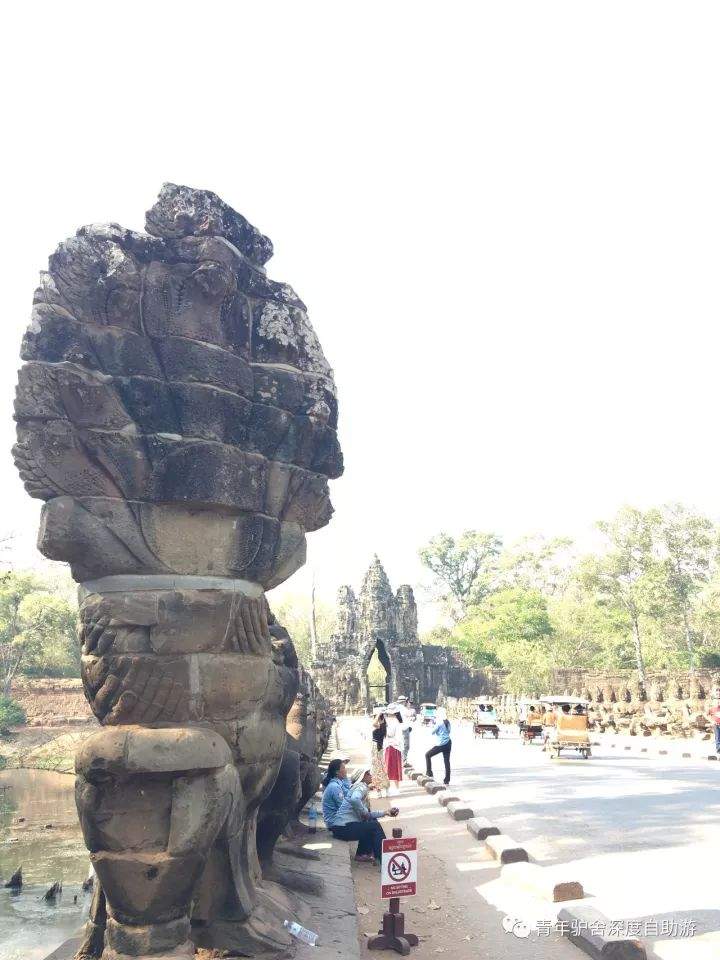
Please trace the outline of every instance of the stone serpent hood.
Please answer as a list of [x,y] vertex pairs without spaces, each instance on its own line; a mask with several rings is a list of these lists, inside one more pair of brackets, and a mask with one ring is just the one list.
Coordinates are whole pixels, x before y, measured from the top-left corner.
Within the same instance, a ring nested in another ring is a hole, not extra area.
[[302,303],[290,286],[269,280],[263,266],[273,253],[270,241],[213,193],[167,183],[146,218],[146,234],[112,224],[83,227],[53,253],[35,296],[32,320],[24,338],[15,409],[17,424],[16,464],[29,494],[45,500],[38,547],[48,557],[69,562],[78,581],[118,574],[173,574],[243,578],[271,589],[305,562],[305,533],[326,525],[332,513],[327,480],[341,476],[343,465],[337,434],[337,403],[334,378]]

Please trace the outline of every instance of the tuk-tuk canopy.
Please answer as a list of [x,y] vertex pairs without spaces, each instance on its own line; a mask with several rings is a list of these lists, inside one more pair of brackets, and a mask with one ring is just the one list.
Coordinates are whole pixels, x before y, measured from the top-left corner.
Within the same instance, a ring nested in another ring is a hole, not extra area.
[[590,701],[579,697],[563,696],[546,696],[541,698],[539,702],[553,705],[589,706]]

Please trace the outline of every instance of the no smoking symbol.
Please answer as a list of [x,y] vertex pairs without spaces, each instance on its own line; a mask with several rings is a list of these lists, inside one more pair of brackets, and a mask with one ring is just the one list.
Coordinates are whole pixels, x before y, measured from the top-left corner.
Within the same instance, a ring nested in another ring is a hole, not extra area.
[[410,875],[411,869],[410,859],[404,854],[399,853],[392,856],[388,864],[387,870],[391,879],[397,883],[404,881]]

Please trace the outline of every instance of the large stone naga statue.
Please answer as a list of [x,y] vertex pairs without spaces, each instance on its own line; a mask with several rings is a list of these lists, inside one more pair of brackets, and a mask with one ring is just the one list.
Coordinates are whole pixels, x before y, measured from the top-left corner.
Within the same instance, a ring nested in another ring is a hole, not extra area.
[[95,902],[84,954],[115,960],[126,957],[185,958],[200,948],[249,955],[283,945],[276,922],[283,905],[261,880],[255,840],[257,809],[273,788],[283,752],[287,714],[295,700],[299,676],[293,645],[270,611],[263,591],[282,582],[305,562],[305,534],[326,525],[332,513],[327,480],[342,474],[334,380],[302,303],[290,286],[268,280],[263,266],[273,253],[270,241],[213,193],[165,184],[141,234],[113,224],[83,227],[53,253],[36,294],[31,323],[24,340],[16,403],[16,463],[29,494],[44,500],[38,548],[48,557],[68,562],[79,585],[83,684],[102,729],[83,744],[76,759],[78,812],[103,897]]

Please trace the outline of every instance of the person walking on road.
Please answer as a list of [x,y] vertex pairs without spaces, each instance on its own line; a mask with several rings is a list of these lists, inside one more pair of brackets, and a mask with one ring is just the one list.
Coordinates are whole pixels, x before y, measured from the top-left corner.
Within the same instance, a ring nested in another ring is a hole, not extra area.
[[450,721],[446,717],[444,711],[438,710],[436,717],[436,722],[431,732],[436,740],[436,745],[426,752],[425,756],[426,762],[426,773],[427,777],[433,777],[431,760],[435,755],[442,753],[445,770],[444,784],[449,786],[451,773],[450,758],[452,743],[450,735],[451,729]]
[[715,743],[716,753],[720,756],[720,692],[715,697],[715,704],[710,711],[710,717],[714,723]]

